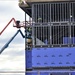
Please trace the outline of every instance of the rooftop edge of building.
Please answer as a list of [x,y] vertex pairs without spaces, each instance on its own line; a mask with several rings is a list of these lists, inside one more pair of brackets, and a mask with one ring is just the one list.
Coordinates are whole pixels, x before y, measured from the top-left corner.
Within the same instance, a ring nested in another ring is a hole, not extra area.
[[54,2],[59,1],[75,1],[75,0],[25,0],[27,4],[28,3],[40,2],[53,2],[56,1]]
[[71,1],[75,2],[75,0],[23,0],[21,4],[19,1],[19,7],[31,17],[31,4],[34,3],[39,3],[52,2],[73,2]]
[[25,0],[24,2],[26,3],[22,3],[20,4],[19,2],[19,6],[24,7],[29,7],[29,4],[27,3],[35,3],[48,2],[56,2],[69,1],[75,1],[75,0]]

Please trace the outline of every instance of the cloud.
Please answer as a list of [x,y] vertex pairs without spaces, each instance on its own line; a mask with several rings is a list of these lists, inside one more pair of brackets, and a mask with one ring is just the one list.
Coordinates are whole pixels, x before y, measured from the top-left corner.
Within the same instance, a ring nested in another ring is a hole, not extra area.
[[[18,47],[18,48],[16,47],[16,48],[13,46],[16,49],[13,49],[9,47],[8,49],[5,50],[0,56],[0,60],[1,62],[0,62],[0,72],[1,70],[6,71],[7,70],[7,71],[11,71],[14,70],[15,71],[23,70],[24,71],[25,68],[24,66],[25,66],[25,60],[24,59],[25,59],[25,56],[24,53],[25,53],[25,50],[22,49],[22,48],[19,47],[22,47],[22,46]],[[19,48],[20,48],[20,49]]]
[[[4,50],[3,55],[7,55],[8,54],[10,56],[15,57],[20,56],[24,56],[25,52],[24,53],[25,49],[24,46],[11,46],[11,47],[10,46],[7,50],[6,48],[5,51]],[[14,47],[15,49],[10,48],[12,47]],[[15,47],[19,47],[17,48]],[[21,49],[21,47],[22,47],[22,48]]]
[[[23,45],[24,46],[25,43],[25,38],[22,37],[22,35],[19,33],[15,37],[10,43],[9,46],[13,48],[12,46]],[[1,40],[0,40],[0,48],[2,48],[3,46],[6,45],[11,39],[14,36],[15,33],[13,34],[12,32],[11,33],[6,34],[0,37]],[[12,34],[11,33],[12,33]],[[9,36],[10,35],[10,36]],[[9,48],[9,47],[8,47]]]
[[[20,73],[21,74],[17,73],[19,74],[15,73],[17,74],[13,73],[7,73],[7,75],[25,75],[26,74]],[[0,75],[6,75],[6,74],[1,73]]]
[[[9,56],[5,56],[7,57],[3,56],[5,57],[1,56],[0,59],[2,62],[0,62],[0,72],[1,70],[6,71],[7,70],[8,71],[12,71],[12,70],[16,71],[23,70],[23,72],[25,68],[25,64],[24,57],[22,56],[18,56],[12,57],[11,55],[9,59]],[[2,60],[3,59],[5,60]]]
[[[0,71],[8,71],[15,70],[13,71],[21,70],[25,71],[25,47],[24,43],[25,43],[23,38],[22,38],[20,34],[19,33],[11,43],[8,48],[6,48],[4,52],[0,55]],[[0,32],[10,20],[12,17],[13,17],[18,20],[18,19],[22,21],[24,20],[24,12],[19,8],[18,4],[18,0],[0,0]],[[13,27],[13,21],[11,24],[4,32],[0,37],[0,50],[5,44],[5,43],[9,41],[9,40],[15,33],[18,29]],[[19,75],[25,75],[23,74],[16,74]],[[12,74],[10,75],[15,75],[13,74]],[[23,30],[24,32],[24,29]]]
[[[24,42],[23,41],[26,39],[24,38],[19,34],[17,35],[16,35],[12,42],[14,41],[15,44],[19,44],[20,42],[20,44]],[[0,42],[4,43],[9,41],[14,35],[9,35],[11,36],[6,36],[1,39],[3,40],[0,40]],[[1,37],[0,36],[0,38],[1,38]]]
[[24,20],[24,16],[23,18],[24,14],[24,12],[19,8],[18,4],[18,0],[14,1],[16,0],[3,0],[1,1],[0,2],[0,13],[1,15],[0,16],[3,16],[3,20],[5,17],[12,19],[10,18],[15,17],[16,19],[20,19]]

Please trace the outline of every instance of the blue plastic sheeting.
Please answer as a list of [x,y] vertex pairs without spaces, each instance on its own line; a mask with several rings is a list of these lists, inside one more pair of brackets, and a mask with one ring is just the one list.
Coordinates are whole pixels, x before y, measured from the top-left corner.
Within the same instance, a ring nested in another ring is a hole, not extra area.
[[[61,71],[57,72],[59,71],[54,72],[47,70],[36,70],[38,71],[34,70],[32,71],[26,72],[26,75],[75,75],[75,70],[74,72],[66,70],[63,71],[62,69],[62,73]],[[64,71],[65,71],[65,72],[64,73]]]
[[72,44],[75,44],[75,37],[72,37]]
[[[63,44],[70,44],[70,37],[63,37]],[[71,37],[71,44],[75,44],[75,37]]]
[[63,44],[69,44],[70,42],[70,38],[68,37],[63,37]]
[[75,75],[75,72],[74,72],[70,75]]
[[26,73],[26,75],[32,75],[32,73]]
[[50,73],[48,72],[40,72],[40,75],[50,75]]
[[39,75],[38,72],[34,71],[36,72],[30,71],[32,72],[26,72],[26,75]]
[[38,75],[38,72],[27,72],[26,75]]
[[40,72],[42,71],[30,71],[32,72],[27,72],[26,75],[50,75],[50,72],[45,72],[47,71],[43,72],[45,71]]
[[37,70],[39,71],[34,71],[26,72],[26,75],[75,75],[75,72],[47,72],[47,70],[42,70],[44,71],[39,70],[41,71]]
[[25,58],[26,62],[26,68],[32,68],[32,51],[30,50],[31,51],[27,50],[26,51],[26,60]]
[[52,75],[69,75],[69,73],[52,73]]
[[75,64],[75,47],[63,47],[61,48],[33,48],[32,53],[32,57],[33,55],[32,60],[32,64],[33,62],[32,67],[68,67],[73,66],[74,68]]

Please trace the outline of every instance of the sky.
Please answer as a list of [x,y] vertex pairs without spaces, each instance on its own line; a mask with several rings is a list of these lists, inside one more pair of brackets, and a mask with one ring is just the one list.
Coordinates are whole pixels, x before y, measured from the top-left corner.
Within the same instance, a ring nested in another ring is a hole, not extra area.
[[[24,42],[25,44],[24,40],[20,34],[18,34],[15,38],[10,44],[8,48],[6,48],[0,56],[0,71],[25,71],[25,46]],[[25,16],[24,11],[21,10],[18,5],[18,0],[0,0],[0,32],[8,22],[13,18],[15,18],[17,20],[24,21],[24,14]],[[9,26],[4,32],[1,36],[0,34],[0,51],[1,49],[9,40],[17,31],[18,29],[13,27],[14,22],[12,22]],[[25,75],[23,74],[6,74],[9,75]],[[24,29],[23,28],[21,29],[24,34]],[[1,75],[6,75],[4,74],[0,74]]]

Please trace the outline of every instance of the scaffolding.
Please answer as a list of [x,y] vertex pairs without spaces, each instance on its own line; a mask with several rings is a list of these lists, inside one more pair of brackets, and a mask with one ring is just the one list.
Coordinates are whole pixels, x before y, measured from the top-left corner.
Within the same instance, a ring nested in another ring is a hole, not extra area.
[[[70,2],[72,3],[66,2],[63,2],[59,3],[36,3],[32,5],[33,7],[33,12],[34,12],[33,15],[33,21],[37,23],[42,23],[55,22],[71,22],[69,21],[74,22],[75,20],[75,8],[74,10],[75,6],[75,2]],[[35,10],[36,11],[34,11],[34,10]]]
[[37,46],[47,46],[51,47],[56,46],[54,47],[63,46],[64,48],[65,44],[67,46],[74,46],[75,42],[75,31],[74,33],[75,29],[75,8],[74,10],[75,6],[75,2],[57,2],[59,3],[55,2],[57,3],[36,3],[32,4],[32,12],[33,24],[33,28],[34,32],[33,30],[34,38],[34,45]]

